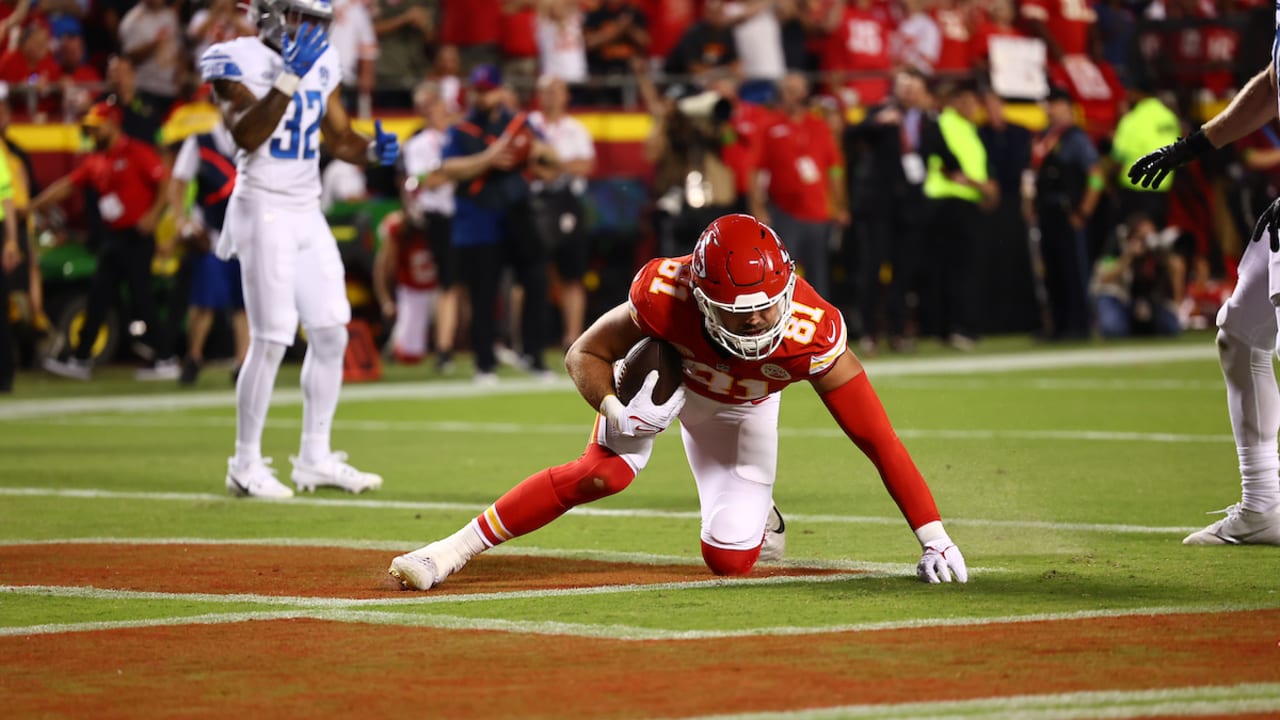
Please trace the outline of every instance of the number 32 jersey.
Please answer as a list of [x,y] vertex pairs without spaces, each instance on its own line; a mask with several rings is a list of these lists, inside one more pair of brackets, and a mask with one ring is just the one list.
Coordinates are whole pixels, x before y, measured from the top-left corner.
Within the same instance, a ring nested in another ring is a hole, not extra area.
[[[329,46],[301,81],[284,114],[271,137],[251,153],[241,149],[237,153],[237,181],[235,194],[298,206],[318,206],[321,190],[319,165],[320,125],[330,95],[339,85],[342,77],[337,52]],[[259,99],[269,93],[284,65],[280,54],[255,37],[243,37],[210,46],[199,60],[203,81],[228,80],[243,84]]]
[[684,377],[687,390],[720,402],[741,403],[759,400],[797,381],[817,379],[830,370],[847,346],[847,331],[841,313],[821,296],[803,278],[797,278],[790,317],[781,343],[771,355],[761,360],[744,360],[731,355],[708,337],[704,330],[704,319],[689,285],[691,254],[675,258],[657,258],[650,261],[637,273],[630,288],[629,303],[632,318],[646,334],[672,343],[684,357]]

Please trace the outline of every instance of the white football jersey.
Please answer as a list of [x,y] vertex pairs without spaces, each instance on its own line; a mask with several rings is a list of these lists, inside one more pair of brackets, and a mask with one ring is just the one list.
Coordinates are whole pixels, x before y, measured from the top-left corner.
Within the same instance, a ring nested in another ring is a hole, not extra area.
[[[333,48],[329,47],[301,80],[290,104],[270,138],[251,153],[241,149],[236,154],[238,178],[234,194],[285,202],[291,205],[319,205],[321,193],[319,162],[320,154],[320,125],[330,96],[341,84],[340,60]],[[199,59],[203,81],[230,80],[244,85],[258,98],[267,95],[283,68],[281,55],[256,37],[242,37],[211,46]]]

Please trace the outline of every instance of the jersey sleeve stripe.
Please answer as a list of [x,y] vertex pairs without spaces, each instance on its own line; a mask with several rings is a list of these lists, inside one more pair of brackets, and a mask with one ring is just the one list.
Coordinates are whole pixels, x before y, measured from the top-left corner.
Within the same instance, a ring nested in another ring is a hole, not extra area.
[[837,313],[836,317],[839,327],[839,337],[832,347],[825,353],[810,357],[809,375],[818,375],[828,370],[843,353],[847,346],[847,328],[841,315]]
[[243,73],[238,65],[230,56],[223,53],[207,53],[201,58],[200,65],[203,82],[209,82],[221,79],[237,81],[243,79]]

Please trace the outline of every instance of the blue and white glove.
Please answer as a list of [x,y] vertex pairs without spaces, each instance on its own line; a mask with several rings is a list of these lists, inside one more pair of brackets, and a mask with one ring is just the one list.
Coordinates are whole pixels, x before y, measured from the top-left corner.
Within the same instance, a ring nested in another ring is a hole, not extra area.
[[927,524],[915,530],[923,548],[923,554],[917,566],[917,575],[920,580],[932,584],[952,581],[953,577],[958,583],[966,583],[968,578],[967,566],[960,550],[951,540],[942,528],[941,522],[936,521]]
[[601,403],[600,412],[609,424],[623,436],[628,437],[655,435],[666,429],[678,416],[685,403],[684,386],[680,386],[664,404],[655,404],[652,393],[659,376],[658,370],[651,370],[639,390],[626,406],[615,395],[609,394]]
[[368,157],[370,162],[383,166],[389,166],[395,163],[400,151],[400,147],[397,136],[393,133],[383,131],[380,120],[375,120],[375,138],[368,146]]
[[328,38],[326,29],[322,26],[304,22],[299,27],[296,37],[292,39],[285,33],[282,43],[282,55],[285,69],[290,73],[300,78],[305,76],[328,47]]

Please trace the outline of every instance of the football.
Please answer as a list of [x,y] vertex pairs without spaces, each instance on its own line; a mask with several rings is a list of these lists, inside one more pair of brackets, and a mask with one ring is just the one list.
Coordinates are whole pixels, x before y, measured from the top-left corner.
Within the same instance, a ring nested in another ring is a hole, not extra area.
[[662,404],[669,400],[683,382],[682,356],[674,346],[667,342],[655,338],[645,337],[629,350],[615,376],[616,397],[624,404],[628,404],[640,389],[648,373],[653,370],[658,370],[659,376],[652,394],[655,403]]

